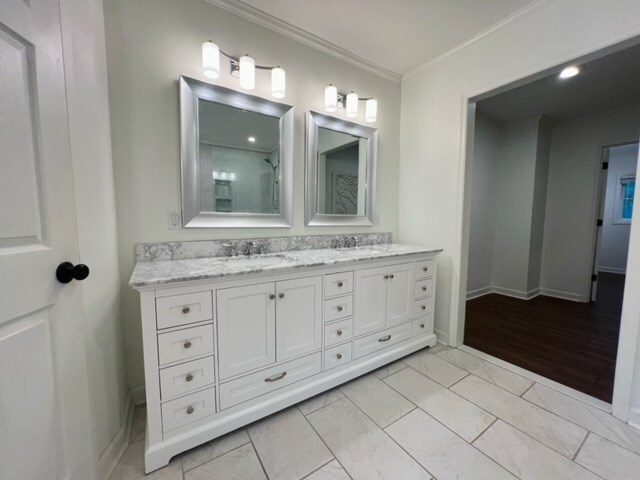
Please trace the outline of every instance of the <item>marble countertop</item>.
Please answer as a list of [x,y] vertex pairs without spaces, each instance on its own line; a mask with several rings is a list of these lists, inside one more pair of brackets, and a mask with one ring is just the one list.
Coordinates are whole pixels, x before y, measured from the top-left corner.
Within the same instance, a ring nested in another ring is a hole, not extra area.
[[291,269],[313,266],[329,265],[367,260],[419,254],[438,253],[443,250],[431,248],[391,243],[344,249],[329,249],[295,250],[263,255],[228,257],[214,257],[158,261],[138,261],[129,282],[130,287],[141,288],[191,281],[267,272],[279,273]]

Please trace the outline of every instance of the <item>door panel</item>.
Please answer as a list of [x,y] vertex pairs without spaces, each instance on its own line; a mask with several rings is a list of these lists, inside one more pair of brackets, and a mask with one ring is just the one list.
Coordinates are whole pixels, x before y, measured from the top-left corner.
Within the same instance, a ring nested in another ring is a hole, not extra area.
[[414,279],[414,264],[406,264],[392,267],[389,270],[389,277],[387,291],[387,326],[395,325],[410,320],[413,316],[413,301]]
[[356,271],[355,280],[354,335],[356,336],[379,330],[385,327],[386,309],[387,283],[389,280],[384,278],[387,274],[387,267],[374,268]]
[[282,361],[321,349],[322,343],[322,276],[317,276],[278,282],[276,283],[277,301],[276,315],[277,335],[277,361]]
[[89,400],[80,285],[76,281],[64,286],[55,280],[56,266],[63,261],[78,262],[77,232],[62,55],[59,5],[57,0],[1,0],[0,5],[0,211],[0,451],[0,479],[54,480],[68,477],[90,479],[95,477],[95,461]]
[[217,303],[219,376],[223,379],[274,363],[275,359],[275,292],[273,283],[260,284],[217,290]]

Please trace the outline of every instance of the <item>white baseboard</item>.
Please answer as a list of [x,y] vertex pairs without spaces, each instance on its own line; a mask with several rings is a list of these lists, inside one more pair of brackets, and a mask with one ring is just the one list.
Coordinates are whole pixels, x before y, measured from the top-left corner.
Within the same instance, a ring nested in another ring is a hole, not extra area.
[[130,389],[130,394],[131,400],[134,406],[142,405],[146,403],[146,399],[145,386],[141,386]]
[[449,345],[449,337],[448,332],[447,332],[437,329],[434,328],[434,332],[437,338],[437,342],[445,345]]
[[511,297],[526,300],[536,297],[541,294],[540,289],[538,288],[528,291],[522,291],[496,286],[489,286],[467,292],[467,300],[469,300],[493,293]]
[[634,407],[632,407],[629,412],[629,415],[628,424],[635,428],[640,429],[640,408]]
[[491,286],[487,286],[481,288],[469,291],[467,291],[466,298],[466,300],[470,300],[481,297],[488,294],[493,293],[493,289]]
[[605,266],[597,267],[599,272],[607,273],[622,274],[626,274],[626,268],[614,267]]
[[580,294],[575,293],[556,290],[552,289],[548,289],[542,288],[541,293],[542,295],[557,298],[578,302],[584,302],[589,301],[582,298]]
[[126,408],[124,416],[124,421],[120,428],[98,460],[97,475],[98,479],[108,480],[121,458],[129,444],[130,433],[132,424],[134,409],[134,405],[132,401],[131,394],[129,394],[126,401]]

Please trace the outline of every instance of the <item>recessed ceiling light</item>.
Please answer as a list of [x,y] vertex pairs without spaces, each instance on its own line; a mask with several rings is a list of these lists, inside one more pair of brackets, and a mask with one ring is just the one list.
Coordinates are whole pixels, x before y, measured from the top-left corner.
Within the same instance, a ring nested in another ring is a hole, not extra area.
[[256,138],[252,136],[249,136],[247,140],[252,143],[254,143],[256,140]]
[[578,66],[573,65],[564,68],[559,75],[560,79],[565,79],[573,77],[579,74],[580,70]]

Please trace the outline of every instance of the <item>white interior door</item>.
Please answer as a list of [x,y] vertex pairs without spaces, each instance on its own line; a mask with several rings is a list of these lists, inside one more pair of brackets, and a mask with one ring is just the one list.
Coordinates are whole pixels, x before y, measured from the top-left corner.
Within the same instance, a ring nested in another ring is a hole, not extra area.
[[78,262],[77,237],[62,58],[59,9],[58,0],[1,0],[0,5],[0,376],[0,478],[33,480],[92,479],[95,475],[95,462],[88,392],[81,292],[77,281],[64,285],[56,281],[55,268],[63,261]]

